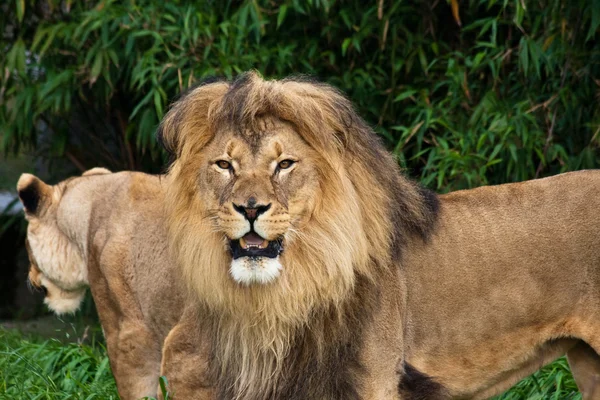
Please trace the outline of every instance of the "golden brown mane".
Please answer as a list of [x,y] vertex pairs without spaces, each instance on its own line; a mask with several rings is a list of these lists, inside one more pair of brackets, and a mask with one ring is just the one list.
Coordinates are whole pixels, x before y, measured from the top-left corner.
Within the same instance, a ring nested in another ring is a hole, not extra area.
[[[434,223],[437,200],[433,195],[404,178],[400,173],[396,162],[385,150],[375,133],[355,112],[350,102],[333,87],[299,78],[267,81],[251,71],[231,83],[220,81],[204,84],[192,90],[175,103],[161,124],[159,136],[163,144],[175,157],[168,176],[169,233],[170,241],[186,280],[212,318],[214,349],[219,365],[216,371],[220,392],[227,398],[352,398],[358,396],[352,373],[359,367],[358,355],[360,332],[378,299],[377,282],[400,260],[403,241],[411,234],[426,238]],[[322,193],[311,221],[299,231],[282,256],[287,274],[274,284],[241,288],[227,274],[228,254],[222,237],[214,232],[196,192],[209,189],[199,187],[194,162],[213,138],[225,129],[234,130],[252,140],[259,140],[260,123],[265,116],[290,123],[300,137],[318,153]]]

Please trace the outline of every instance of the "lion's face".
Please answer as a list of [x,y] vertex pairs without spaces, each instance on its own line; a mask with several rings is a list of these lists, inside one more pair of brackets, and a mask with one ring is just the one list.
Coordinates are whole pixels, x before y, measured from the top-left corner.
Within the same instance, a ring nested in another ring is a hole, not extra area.
[[316,154],[298,135],[290,125],[274,119],[268,119],[259,124],[261,131],[244,134],[228,131],[218,134],[201,154],[199,173],[200,195],[216,230],[223,235],[229,246],[231,257],[230,273],[234,280],[242,284],[268,283],[277,278],[283,267],[280,255],[285,252],[285,248],[302,229],[302,225],[311,217],[316,199],[320,197],[317,169]]

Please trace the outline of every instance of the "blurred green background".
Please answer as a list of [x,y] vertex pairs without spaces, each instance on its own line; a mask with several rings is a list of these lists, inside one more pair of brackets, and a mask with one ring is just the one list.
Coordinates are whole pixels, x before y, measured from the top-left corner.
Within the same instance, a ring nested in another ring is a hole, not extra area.
[[[571,170],[598,167],[600,134],[600,0],[425,0],[185,1],[144,0],[138,1],[11,0],[0,3],[0,76],[0,318],[23,318],[39,314],[39,299],[22,290],[27,267],[22,246],[24,223],[17,208],[11,208],[16,181],[21,172],[33,172],[52,183],[97,165],[113,170],[132,169],[156,173],[163,169],[165,158],[154,138],[155,128],[171,101],[192,84],[207,76],[233,77],[253,67],[269,78],[308,73],[345,91],[367,121],[380,133],[407,173],[438,192],[529,179]],[[519,384],[526,388],[508,393],[506,398],[570,398],[576,395],[564,361],[546,370],[544,378],[532,378]],[[93,315],[93,305],[83,315]]]

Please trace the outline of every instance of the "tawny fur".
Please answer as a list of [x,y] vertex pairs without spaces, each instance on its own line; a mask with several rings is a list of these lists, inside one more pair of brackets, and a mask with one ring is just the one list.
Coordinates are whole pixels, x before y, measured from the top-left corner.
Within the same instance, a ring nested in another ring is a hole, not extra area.
[[[163,217],[164,194],[159,177],[130,172],[114,173],[101,168],[94,168],[77,177],[49,186],[31,174],[24,174],[19,181],[18,190],[25,205],[35,206],[34,210],[25,209],[28,224],[27,247],[31,263],[29,279],[33,286],[46,288],[45,304],[57,314],[77,311],[83,299],[86,288],[90,287],[105,335],[112,370],[121,399],[138,399],[144,396],[157,397],[158,377],[166,374],[170,382],[170,389],[182,398],[211,399],[211,391],[202,380],[204,374],[199,366],[192,374],[179,370],[192,361],[200,366],[206,354],[192,350],[201,346],[194,333],[188,329],[184,318],[185,288],[180,281],[167,250]],[[182,344],[188,343],[193,338],[194,348],[181,350]]]
[[[232,83],[214,82],[195,88],[175,103],[161,124],[160,133],[164,146],[176,157],[167,177],[168,237],[182,274],[206,311],[206,333],[214,354],[213,374],[219,397],[239,399],[288,398],[424,399],[486,397],[499,392],[543,364],[568,351],[576,351],[568,360],[585,359],[588,377],[577,382],[593,382],[600,371],[594,351],[578,351],[584,340],[596,351],[600,350],[598,317],[600,274],[600,212],[600,172],[588,171],[525,183],[478,189],[437,197],[402,176],[395,161],[342,95],[327,85],[295,80],[267,81],[250,72]],[[247,224],[231,204],[244,204],[251,196],[272,207],[256,220],[270,240],[281,235],[284,241],[280,276],[268,284],[239,285],[229,273],[231,261],[227,243],[247,231]],[[297,157],[296,169],[283,178],[272,168],[284,157]],[[232,163],[232,169],[225,173],[214,166],[220,158]]]

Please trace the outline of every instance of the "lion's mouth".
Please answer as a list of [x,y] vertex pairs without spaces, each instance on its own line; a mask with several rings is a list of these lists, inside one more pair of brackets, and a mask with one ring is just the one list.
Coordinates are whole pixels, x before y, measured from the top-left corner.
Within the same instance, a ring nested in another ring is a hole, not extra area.
[[231,240],[230,243],[232,258],[235,259],[242,257],[260,257],[275,258],[282,252],[283,248],[281,240],[277,240],[269,241],[264,239],[253,231],[251,231],[241,238],[237,240]]

